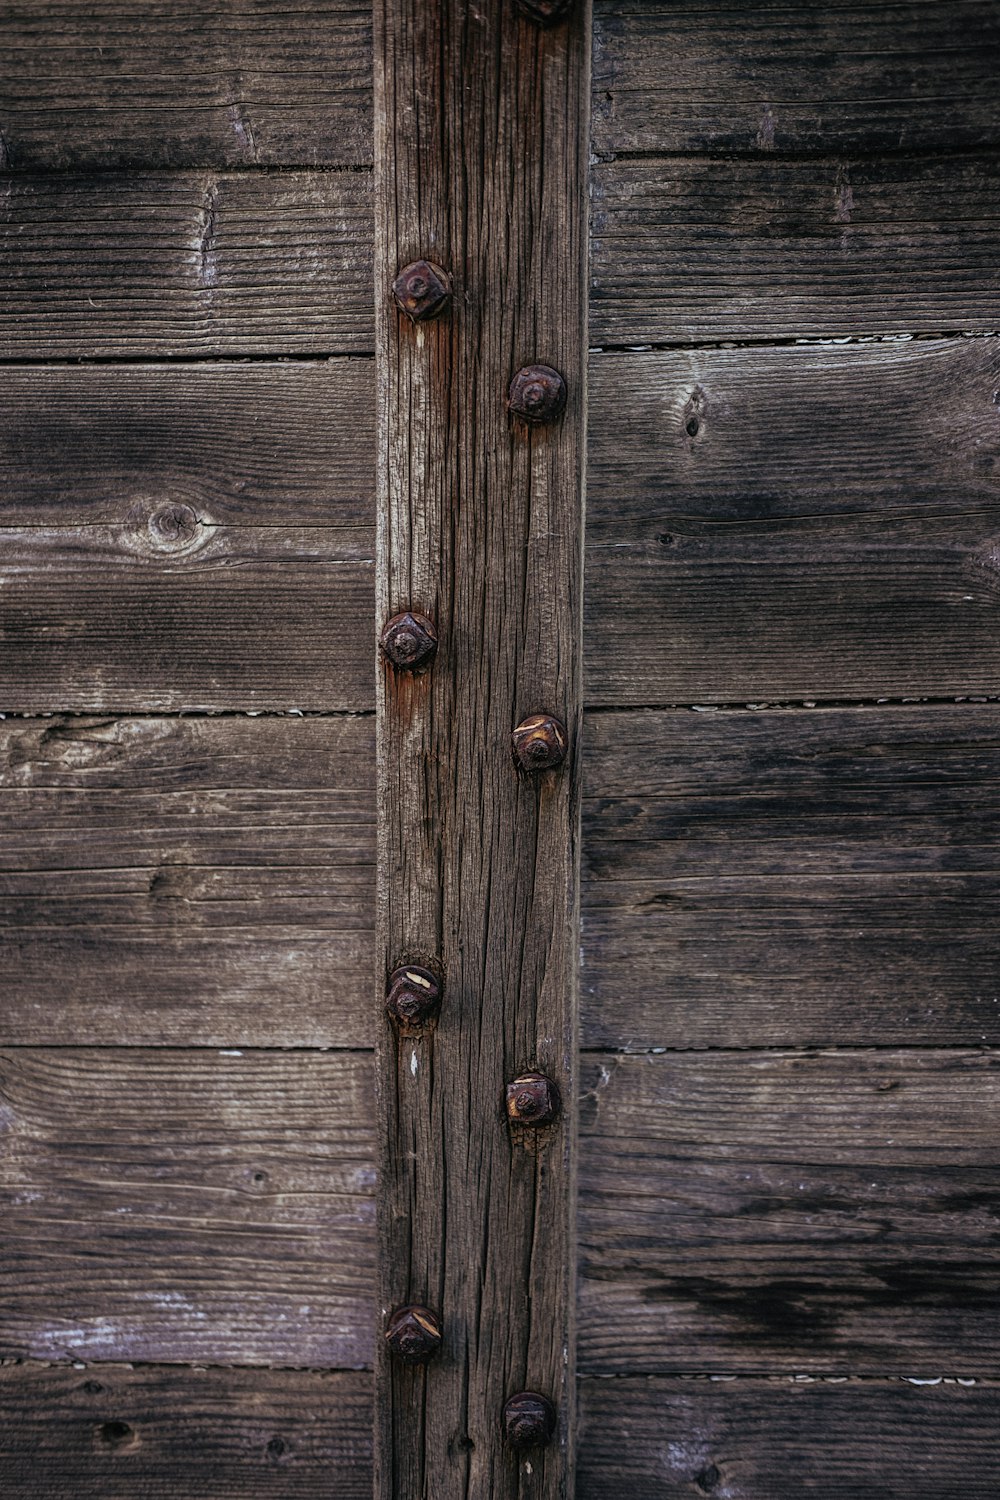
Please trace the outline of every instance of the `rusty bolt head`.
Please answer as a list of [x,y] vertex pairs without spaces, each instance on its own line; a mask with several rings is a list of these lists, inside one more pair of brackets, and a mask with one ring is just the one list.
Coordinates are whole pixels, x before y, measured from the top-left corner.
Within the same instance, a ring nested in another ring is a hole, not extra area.
[[429,969],[416,965],[406,965],[396,968],[390,975],[386,998],[386,1007],[389,1013],[405,1026],[418,1026],[429,1020],[436,1012],[439,1007],[441,996],[441,986],[438,977]]
[[555,768],[562,763],[567,753],[568,737],[565,727],[559,720],[550,715],[540,713],[527,717],[514,729],[512,738],[515,757],[522,770],[529,772],[539,772]]
[[516,416],[530,425],[540,425],[554,422],[564,411],[567,399],[566,384],[561,374],[552,367],[540,363],[522,368],[514,377],[509,389],[509,409]]
[[381,650],[390,663],[400,671],[415,671],[431,663],[437,648],[437,634],[434,624],[424,615],[410,611],[405,611],[391,618],[384,627],[380,639]]
[[503,1410],[503,1426],[508,1443],[517,1450],[543,1446],[548,1443],[555,1429],[556,1413],[552,1403],[543,1395],[537,1392],[525,1391],[512,1396],[506,1403]]
[[386,1327],[385,1338],[391,1350],[398,1358],[407,1363],[421,1363],[430,1359],[438,1350],[442,1341],[442,1336],[439,1321],[434,1313],[424,1306],[412,1304],[399,1308],[393,1312]]
[[519,1076],[506,1086],[507,1113],[511,1121],[527,1126],[538,1127],[552,1123],[558,1115],[560,1107],[559,1091],[554,1081],[545,1075],[537,1072],[528,1072]]
[[393,284],[393,294],[398,307],[414,322],[426,321],[439,316],[448,309],[451,298],[451,280],[444,270],[430,261],[420,259],[411,263],[402,269]]

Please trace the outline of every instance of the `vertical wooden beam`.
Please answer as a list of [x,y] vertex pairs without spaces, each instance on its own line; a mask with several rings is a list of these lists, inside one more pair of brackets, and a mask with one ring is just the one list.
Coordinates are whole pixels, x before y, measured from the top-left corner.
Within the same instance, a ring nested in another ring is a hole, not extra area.
[[[444,1341],[428,1363],[407,1365],[380,1336],[377,1374],[376,1493],[383,1500],[552,1500],[572,1493],[574,1430],[574,1183],[578,954],[578,805],[590,22],[587,0],[576,0],[567,17],[543,27],[507,0],[376,0],[376,274],[379,416],[378,629],[402,610],[423,613],[438,630],[432,665],[411,673],[379,658],[379,918],[380,1304],[382,1327],[403,1304],[422,1304],[440,1318]],[[508,411],[508,387],[522,366],[551,365],[566,378],[566,411],[550,425],[531,426]],[[385,986],[397,966],[416,963],[442,976],[443,996],[437,1022],[406,1024],[384,1012]],[[393,302],[392,284],[401,267],[422,258],[437,264],[453,281],[452,305],[438,317],[413,323]],[[568,758],[555,768],[528,773],[515,765],[511,731],[536,712],[553,714],[567,726]],[[501,1414],[509,1396],[538,1390],[553,1402],[559,1422],[551,1443],[516,1452],[505,1436]],[[526,1069],[543,1072],[557,1083],[563,1108],[553,1124],[537,1128],[508,1120],[506,1086]]]

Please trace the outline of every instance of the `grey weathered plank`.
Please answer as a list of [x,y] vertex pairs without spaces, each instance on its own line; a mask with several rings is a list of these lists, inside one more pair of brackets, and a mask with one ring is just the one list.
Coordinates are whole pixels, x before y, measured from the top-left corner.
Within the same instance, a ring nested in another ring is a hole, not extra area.
[[8,367],[3,373],[4,419],[0,434],[0,526],[122,524],[136,505],[184,504],[215,523],[245,525],[311,525],[374,530],[374,379],[371,359],[346,357],[327,361],[168,363],[122,367],[111,364]]
[[[0,1355],[48,1361],[85,1360],[365,1368],[371,1361],[374,1228],[371,1057],[362,1053],[158,1051],[121,1047],[105,1049],[8,1050],[0,1059],[0,1096],[5,1142],[0,1192],[4,1221],[0,1268],[5,1290]],[[281,1005],[280,980],[276,975],[270,1004]]]
[[102,719],[48,717],[0,724],[0,868],[0,963],[6,976],[0,1038],[5,1044],[364,1046],[372,1041],[369,994],[373,949],[374,851],[374,722],[372,718],[148,718]]
[[5,6],[0,33],[0,166],[15,169],[139,167],[349,165],[371,161],[371,8],[354,0],[332,0],[277,9],[263,0],[216,0],[209,6],[185,0],[157,9],[139,0],[106,0],[84,6],[53,0],[25,0]]
[[587,716],[583,846],[583,1037],[590,1046],[647,1047],[999,1043],[1000,1009],[996,947],[1000,724],[996,704],[759,712],[614,712]]
[[594,144],[597,151],[851,152],[885,150],[921,151],[998,144],[1000,132],[995,104],[995,77],[1000,64],[1000,20],[992,0],[908,0],[890,5],[830,4],[825,0],[798,0],[793,6],[761,7],[729,2],[697,7],[681,6],[669,0],[596,0],[594,24]]
[[371,1493],[371,1376],[354,1372],[185,1368],[102,1364],[89,1369],[35,1364],[0,1365],[0,1483],[6,1500],[137,1500],[270,1500],[314,1500],[319,1493],[333,1500],[367,1500]]
[[371,265],[371,184],[368,172],[195,173],[191,172],[9,175],[0,194],[0,358],[133,357],[368,352],[373,348]]
[[820,1500],[993,1500],[1000,1484],[996,1434],[1000,1412],[1000,1393],[996,1385],[944,1383],[918,1386],[905,1380],[833,1382],[742,1379],[735,1381],[650,1378],[581,1381],[581,1451],[578,1500],[683,1500],[706,1495],[725,1500],[796,1500],[806,1493]]
[[[421,678],[394,678],[386,665],[379,686],[379,1001],[389,972],[404,961],[436,960],[446,980],[438,1029],[413,1041],[391,1031],[383,1015],[377,1031],[380,1138],[380,1308],[424,1302],[443,1318],[443,1349],[426,1371],[393,1366],[383,1339],[376,1355],[376,1494],[384,1500],[433,1492],[437,1500],[505,1500],[516,1490],[536,1500],[570,1496],[574,1461],[574,1188],[578,965],[578,799],[586,347],[586,225],[590,6],[579,0],[566,23],[541,31],[509,5],[380,0],[375,21],[379,475],[378,620],[412,607],[436,618],[441,639],[433,669]],[[389,288],[401,264],[429,254],[456,278],[453,309],[444,324],[411,326],[392,307]],[[531,430],[509,418],[504,401],[515,371],[536,361],[555,365],[567,379],[568,405],[557,425]],[[500,1413],[507,1398],[525,1387],[545,1391],[558,1411],[558,1437],[522,1464],[504,1443]],[[565,1103],[552,1128],[517,1135],[504,1117],[505,1085],[527,1067],[554,1077]],[[565,765],[532,778],[515,771],[510,733],[523,716],[554,712],[569,728]]]
[[992,153],[861,160],[711,160],[692,158],[614,161],[593,168],[591,342],[596,345],[687,344],[741,340],[995,330],[1000,276],[994,252],[1000,159]]
[[996,340],[923,340],[882,346],[594,355],[587,563],[587,666],[589,703],[621,705],[993,693],[1000,668],[996,626],[1000,545],[997,400],[1000,366]]
[[873,1051],[821,1053],[717,1053],[592,1059],[585,1068],[581,1122],[580,1363],[585,1373],[759,1372],[995,1376],[1000,1369],[996,1175],[1000,1151],[1000,1056],[989,1052]]

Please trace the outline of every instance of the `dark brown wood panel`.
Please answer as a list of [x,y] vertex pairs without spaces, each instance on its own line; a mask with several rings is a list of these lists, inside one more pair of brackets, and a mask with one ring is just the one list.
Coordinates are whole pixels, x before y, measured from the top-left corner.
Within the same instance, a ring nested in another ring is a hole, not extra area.
[[592,706],[993,694],[1000,676],[1000,489],[1000,345],[997,340],[956,338],[868,345],[593,355],[587,570],[587,692]]
[[373,349],[371,184],[369,172],[300,172],[193,173],[189,172],[17,175],[7,177],[0,203],[0,288],[5,312],[0,323],[0,359],[366,353]]
[[919,1385],[906,1381],[707,1380],[648,1378],[581,1382],[581,1454],[577,1500],[698,1500],[798,1500],[805,1494],[820,1500],[994,1500],[1000,1484],[996,1436],[1000,1417],[1000,1392],[994,1384],[945,1382]]
[[595,0],[593,130],[596,151],[763,152],[921,151],[997,144],[1000,139],[995,82],[1000,63],[1000,19],[992,0],[908,0],[891,4],[831,4],[826,0],[797,0],[796,5],[762,6],[728,3],[693,6],[665,0]]
[[[4,1127],[0,1273],[5,1289],[0,1355],[45,1361],[122,1361],[344,1368],[370,1365],[373,1338],[374,1164],[371,1058],[366,1053],[159,1051],[122,1047],[105,1049],[8,1050],[0,1060],[0,1114]],[[271,1005],[281,1006],[280,978],[275,976]]]
[[186,1368],[105,1364],[88,1368],[0,1364],[0,1485],[7,1500],[164,1500],[313,1500],[371,1500],[371,1376],[352,1372]]
[[592,172],[592,252],[591,343],[597,345],[669,344],[995,330],[1000,276],[995,254],[1000,158],[993,154],[929,155],[865,160],[710,160],[702,158],[623,160],[597,165]]
[[339,165],[371,162],[371,7],[348,0],[276,8],[265,0],[175,0],[156,8],[137,0],[105,0],[85,5],[64,0],[21,0],[5,6],[0,32],[3,109],[0,119],[0,167],[23,169],[137,167]]
[[0,838],[0,962],[6,975],[0,1039],[6,1044],[286,1046],[365,1046],[371,1043],[370,978],[373,959],[374,845],[374,718],[46,718],[0,723],[0,790],[5,808]]
[[997,1169],[1000,1158],[1000,1056],[979,1051],[875,1051],[717,1053],[589,1059],[583,1075],[580,1244],[580,1364],[586,1374],[775,1372],[995,1377],[1000,1326]]
[[326,361],[170,363],[122,367],[105,364],[9,367],[3,372],[3,424],[0,430],[0,526],[122,525],[136,506],[187,505],[207,524],[272,526],[313,525],[374,532],[375,434],[373,362],[369,359],[345,357]]
[[1000,900],[997,829],[1000,825],[1000,704],[763,711],[614,712],[587,716],[584,812],[583,1033],[586,1044],[618,1048],[727,1046],[1000,1043],[1000,983],[996,937]]

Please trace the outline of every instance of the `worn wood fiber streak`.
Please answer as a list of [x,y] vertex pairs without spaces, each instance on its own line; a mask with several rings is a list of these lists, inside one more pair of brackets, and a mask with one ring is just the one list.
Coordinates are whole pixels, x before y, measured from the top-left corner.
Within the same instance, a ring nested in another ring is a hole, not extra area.
[[592,205],[590,338],[594,345],[685,344],[732,341],[995,330],[1000,277],[995,255],[1000,159],[994,153],[860,159],[847,156],[824,160],[710,160],[702,157],[617,161],[595,165],[591,177]]
[[364,1367],[371,1361],[371,1301],[374,1224],[370,1056],[353,1053],[148,1052],[128,1048],[8,1050],[0,1060],[0,1116],[4,1125],[0,1196],[4,1221],[0,1266],[5,1291],[0,1356],[56,1361],[67,1360]]
[[53,0],[5,5],[0,33],[0,165],[12,169],[75,169],[347,165],[371,162],[371,14],[369,5],[340,0],[277,8],[265,0],[181,0],[156,8],[137,0],[108,0],[86,5]]
[[831,4],[826,0],[796,0],[796,4],[766,7],[729,3],[682,7],[673,0],[596,0],[594,22],[593,125],[595,150],[605,153],[624,151],[762,153],[952,150],[1000,143],[994,79],[1000,66],[1000,19],[992,0],[907,0],[889,5]]
[[706,1494],[724,1500],[795,1500],[806,1494],[821,1500],[993,1500],[1000,1485],[996,1435],[1000,1410],[1000,1392],[995,1385],[945,1383],[917,1386],[906,1381],[818,1382],[743,1379],[734,1381],[648,1379],[584,1380],[581,1384],[581,1458],[577,1493],[580,1500],[688,1500]]
[[997,1255],[1000,1057],[989,1052],[877,1051],[719,1053],[588,1059],[583,1078],[580,1227],[580,1365],[585,1373],[738,1372],[997,1376],[1000,1308]]
[[89,1369],[12,1364],[0,1367],[0,1482],[6,1500],[142,1500],[313,1500],[320,1494],[331,1500],[369,1500],[371,1493],[371,1378],[361,1373],[189,1368],[103,1364]]
[[0,180],[0,280],[5,314],[0,322],[0,359],[367,353],[373,348],[371,293],[371,184],[368,172],[158,172],[8,176]]
[[617,1048],[1000,1043],[996,932],[1000,887],[996,828],[1000,825],[1000,719],[996,705],[962,704],[764,712],[611,712],[587,716],[584,783],[582,1023],[586,1044]]
[[[389,0],[376,8],[375,42],[380,444],[378,620],[411,605],[437,619],[441,644],[431,673],[396,682],[383,667],[379,696],[380,850],[379,1009],[386,972],[405,959],[438,959],[446,979],[437,1033],[415,1043],[393,1036],[380,1016],[378,1070],[382,1148],[380,1305],[426,1302],[443,1316],[444,1349],[425,1372],[393,1369],[383,1348],[378,1358],[376,1492],[387,1500],[434,1494],[436,1500],[554,1500],[571,1492],[573,1456],[573,1167],[578,929],[576,860],[582,457],[585,416],[585,247],[590,21],[585,2],[565,25],[541,32],[509,6]],[[425,254],[455,274],[451,320],[415,327],[399,320],[388,293],[398,266]],[[565,372],[570,399],[559,424],[531,432],[511,424],[504,406],[508,384],[519,367],[542,360]],[[558,1123],[535,1142],[513,1136],[504,1119],[504,1083],[528,1066],[555,1077],[566,1105]],[[560,1411],[555,1443],[519,1465],[501,1440],[500,1415],[506,1397],[527,1386],[550,1394]],[[509,736],[521,717],[543,709],[558,714],[569,726],[570,754],[566,765],[533,781],[515,772]]]
[[0,965],[6,974],[0,1040],[7,1044],[286,1046],[369,1046],[372,1039],[369,993],[374,935],[374,718],[69,718],[47,717],[0,724],[0,868]]

